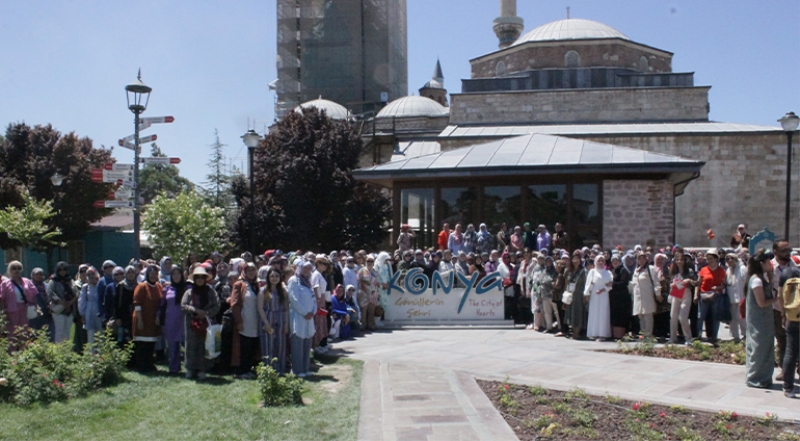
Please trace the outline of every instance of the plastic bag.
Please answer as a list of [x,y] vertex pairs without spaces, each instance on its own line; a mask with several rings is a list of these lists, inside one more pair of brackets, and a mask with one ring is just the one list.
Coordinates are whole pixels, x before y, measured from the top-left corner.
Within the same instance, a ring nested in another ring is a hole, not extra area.
[[211,324],[211,320],[207,318],[209,324],[206,332],[205,351],[205,359],[215,359],[220,355],[222,343],[222,324]]

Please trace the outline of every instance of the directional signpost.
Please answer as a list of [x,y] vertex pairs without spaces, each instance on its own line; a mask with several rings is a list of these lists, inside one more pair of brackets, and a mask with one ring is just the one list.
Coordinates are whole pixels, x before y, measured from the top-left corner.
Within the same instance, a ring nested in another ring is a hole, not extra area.
[[182,160],[179,158],[156,157],[150,157],[146,158],[141,158],[140,162],[146,164],[155,164],[162,165],[179,164]]
[[132,171],[134,166],[133,164],[115,163],[108,163],[104,164],[103,169],[109,171]]
[[[134,150],[135,144],[132,140],[128,140],[130,137],[131,139],[135,138],[135,135],[129,135],[131,136],[118,140],[118,145],[127,149]],[[139,138],[139,144],[148,143],[157,140],[157,135],[155,134],[154,134]]]
[[96,208],[130,208],[134,207],[133,201],[115,201],[99,200],[94,202],[93,206]]

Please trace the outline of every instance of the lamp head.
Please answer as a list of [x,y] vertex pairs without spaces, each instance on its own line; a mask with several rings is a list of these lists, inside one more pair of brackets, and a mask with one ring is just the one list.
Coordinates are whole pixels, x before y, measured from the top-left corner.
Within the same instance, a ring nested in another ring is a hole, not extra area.
[[51,177],[51,182],[52,182],[54,186],[59,186],[63,183],[64,177],[57,172]]
[[241,137],[245,145],[249,148],[255,148],[258,144],[262,138],[259,134],[252,129],[250,129]]
[[793,132],[797,129],[800,122],[800,118],[793,112],[787,112],[782,118],[778,120],[781,124],[784,131],[789,132]]
[[149,96],[152,88],[143,83],[141,79],[141,69],[139,69],[137,79],[125,86],[125,88],[127,95],[128,108],[134,113],[141,113],[145,111],[149,101]]

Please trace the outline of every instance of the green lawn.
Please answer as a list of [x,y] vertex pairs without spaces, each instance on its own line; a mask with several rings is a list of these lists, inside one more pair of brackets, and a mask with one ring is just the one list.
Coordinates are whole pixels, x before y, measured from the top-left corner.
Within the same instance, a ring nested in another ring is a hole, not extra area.
[[141,441],[182,439],[201,440],[233,439],[252,440],[350,440],[357,439],[362,363],[354,360],[328,358],[329,362],[322,367],[318,376],[309,378],[304,396],[305,406],[289,408],[261,408],[257,381],[233,380],[229,377],[211,377],[204,383],[162,375],[146,376],[127,372],[125,382],[85,398],[26,409],[0,403],[0,440],[30,440],[47,439],[70,440],[132,440]]

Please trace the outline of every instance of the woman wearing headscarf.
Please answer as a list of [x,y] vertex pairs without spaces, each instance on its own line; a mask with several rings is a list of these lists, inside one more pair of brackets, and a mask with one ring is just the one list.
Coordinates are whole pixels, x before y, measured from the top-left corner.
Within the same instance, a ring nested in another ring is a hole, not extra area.
[[132,332],[134,343],[134,357],[136,369],[140,372],[151,372],[156,370],[154,363],[154,353],[155,345],[161,335],[161,327],[159,321],[158,314],[161,302],[163,288],[159,282],[160,267],[150,264],[145,271],[145,281],[137,285],[134,291],[133,303],[134,309],[132,320]]
[[242,379],[249,379],[256,378],[251,369],[257,362],[259,347],[259,328],[258,295],[260,289],[257,278],[258,269],[254,263],[250,262],[245,265],[243,277],[233,285],[230,300],[234,326],[231,365],[234,369],[236,377]]
[[[209,277],[205,269],[200,266],[195,269],[192,274],[192,285],[187,288],[181,300],[181,307],[184,313],[185,364],[186,378],[191,379],[196,375],[198,380],[203,381],[206,377],[206,371],[214,365],[214,361],[205,358],[205,345],[208,325],[211,317],[215,315],[219,307],[218,296],[208,282]],[[255,278],[255,266],[252,277]]]
[[[692,333],[689,320],[689,315],[691,308],[693,296],[693,287],[697,280],[697,276],[693,268],[686,263],[686,259],[682,253],[675,254],[675,256],[669,272],[670,284],[670,295],[669,300],[671,303],[670,341],[673,345],[678,343],[678,324],[682,327],[685,340],[689,344],[692,340]],[[736,313],[738,317],[738,308]]]
[[588,302],[589,310],[587,326],[587,338],[605,339],[611,337],[610,306],[609,292],[613,286],[613,275],[606,267],[605,257],[601,254],[594,259],[595,266],[587,276],[584,293],[584,300]]
[[554,260],[550,255],[545,258],[545,265],[543,269],[539,274],[537,281],[538,287],[535,299],[536,303],[541,306],[541,314],[543,314],[545,327],[539,331],[550,333],[553,328],[553,289],[558,277],[558,274],[555,267]]
[[32,329],[37,330],[45,329],[51,342],[54,341],[54,324],[51,312],[49,306],[49,299],[45,282],[44,271],[40,268],[34,268],[31,273],[31,280],[37,290],[37,294],[35,298],[36,306],[38,313],[37,317],[29,320],[29,325]]
[[[75,325],[75,331],[73,337],[73,351],[77,353],[82,353],[83,348],[87,341],[87,333],[83,326],[83,318],[78,309],[76,299],[76,304],[73,313],[74,311],[73,321]],[[77,299],[79,296],[82,288],[88,281],[86,274],[91,265],[87,264],[80,265],[74,281],[74,291]]]
[[368,256],[366,261],[366,265],[358,271],[359,290],[358,297],[360,308],[362,312],[362,322],[366,330],[374,331],[376,328],[374,313],[375,307],[380,300],[378,273],[375,269],[375,260],[372,256]]
[[742,264],[740,258],[735,254],[728,254],[725,259],[727,265],[726,276],[727,290],[730,300],[731,316],[730,329],[731,335],[736,343],[740,342],[742,336],[746,336],[746,321],[740,316],[739,309],[739,304],[745,297],[747,281],[747,266]]
[[173,266],[173,262],[171,258],[167,256],[163,256],[159,263],[160,269],[160,282],[163,284],[169,283],[171,279],[172,270]]
[[312,288],[310,279],[313,268],[312,263],[305,261],[301,261],[297,264],[295,275],[290,278],[287,288],[290,300],[291,346],[292,372],[299,377],[304,377],[310,374],[310,362],[311,340],[315,332],[313,318],[317,308],[316,298]]
[[78,298],[73,281],[69,275],[68,266],[66,262],[57,262],[55,273],[47,285],[47,289],[53,321],[54,329],[53,327],[54,341],[58,343],[68,339],[73,322],[73,316]]
[[327,305],[330,297],[330,291],[328,287],[328,283],[324,275],[328,269],[329,265],[329,260],[321,254],[313,257],[315,269],[312,273],[311,279],[312,287],[315,293],[318,307],[314,319],[316,332],[312,340],[312,350],[316,353],[325,354],[329,349],[328,344],[329,326],[328,309]]
[[350,319],[346,299],[346,293],[345,288],[341,285],[337,285],[332,296],[332,303],[331,312],[333,316],[335,327],[338,321],[338,336],[340,340],[346,340],[350,339],[351,332]]
[[771,388],[774,370],[775,360],[774,348],[775,342],[773,305],[780,297],[773,295],[772,286],[768,278],[769,273],[773,270],[772,262],[773,254],[761,249],[748,262],[748,276],[746,302],[746,318],[747,328],[746,351],[746,365],[747,369],[746,380],[747,386],[758,388]]
[[473,253],[477,251],[478,234],[476,232],[473,224],[468,224],[467,230],[463,235],[463,248],[464,252],[468,253]]
[[35,318],[36,310],[36,300],[37,290],[31,280],[23,277],[23,267],[20,261],[11,261],[7,268],[7,278],[0,283],[0,309],[6,313],[7,322],[6,326],[9,337],[16,331],[27,328],[29,319]]
[[379,293],[380,303],[384,312],[387,309],[388,291],[389,284],[392,276],[392,269],[389,261],[391,257],[388,252],[380,252],[375,260],[375,267],[378,275],[379,287]]
[[87,332],[87,341],[89,345],[93,345],[97,333],[103,330],[103,317],[99,310],[100,306],[98,288],[98,284],[100,280],[100,276],[95,268],[91,267],[87,270],[87,282],[81,290],[78,303],[78,308],[84,319],[84,323],[83,327]]
[[258,312],[261,320],[260,327],[260,339],[262,359],[265,364],[270,365],[281,375],[286,374],[286,346],[289,327],[289,296],[283,283],[281,271],[275,268],[269,268],[266,278],[267,284],[259,291],[258,302]]
[[164,285],[160,311],[160,320],[163,325],[164,336],[167,344],[167,355],[170,374],[179,374],[181,366],[181,348],[184,343],[185,335],[185,331],[184,314],[182,308],[182,303],[183,297],[188,287],[188,283],[184,277],[183,270],[179,265],[171,266],[171,271],[167,280],[170,284]]
[[628,286],[631,279],[631,275],[621,261],[617,255],[611,257],[612,272],[613,278],[612,287],[609,293],[610,316],[612,329],[612,336],[616,339],[621,339],[629,330],[632,317],[632,301]]
[[493,249],[493,235],[489,232],[486,223],[480,223],[479,227],[476,251],[480,253],[490,253]]
[[133,305],[133,296],[137,285],[138,269],[130,264],[124,271],[124,279],[120,282],[116,283],[115,303],[113,313],[109,318],[108,326],[116,333],[118,344],[123,346],[132,339],[132,318],[134,310]]
[[656,310],[655,290],[659,288],[658,279],[658,275],[654,267],[648,265],[648,260],[647,255],[643,253],[639,253],[636,258],[637,267],[632,277],[633,289],[633,314],[639,317],[640,331],[644,337],[652,336],[654,323],[653,316]]
[[567,270],[566,278],[567,286],[566,291],[572,293],[572,302],[567,307],[566,319],[572,330],[572,339],[582,339],[581,333],[586,322],[585,305],[583,298],[585,289],[586,279],[586,271],[583,266],[582,259],[580,252],[576,251],[573,255],[570,262],[570,266]]

